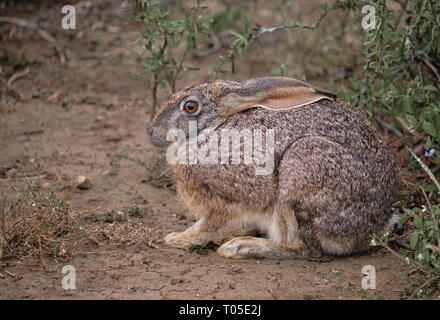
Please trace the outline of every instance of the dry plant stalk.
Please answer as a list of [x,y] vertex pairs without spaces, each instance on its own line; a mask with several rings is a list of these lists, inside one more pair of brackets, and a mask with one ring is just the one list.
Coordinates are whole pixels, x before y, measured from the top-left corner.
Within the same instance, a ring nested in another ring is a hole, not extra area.
[[116,222],[112,223],[105,223],[95,227],[92,233],[98,235],[97,244],[99,241],[108,242],[112,242],[122,246],[131,245],[138,245],[147,246],[151,248],[158,249],[157,243],[160,243],[163,236],[163,231],[157,228],[147,227],[132,221],[129,221],[124,223],[120,223]]
[[61,260],[66,260],[73,255],[76,247],[85,237],[85,231],[80,225],[79,216],[72,213],[67,202],[60,200],[53,191],[43,190],[37,183],[28,182],[27,189],[23,191],[20,198],[14,203],[0,211],[0,259],[21,258],[29,258],[31,262],[42,262],[45,266],[44,257],[49,256]]

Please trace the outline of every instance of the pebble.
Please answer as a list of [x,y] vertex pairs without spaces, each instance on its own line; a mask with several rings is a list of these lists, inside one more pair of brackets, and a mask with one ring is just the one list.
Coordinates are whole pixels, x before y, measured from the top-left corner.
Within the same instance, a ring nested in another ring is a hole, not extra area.
[[90,189],[92,186],[91,179],[85,176],[78,176],[77,179],[77,188],[82,189]]

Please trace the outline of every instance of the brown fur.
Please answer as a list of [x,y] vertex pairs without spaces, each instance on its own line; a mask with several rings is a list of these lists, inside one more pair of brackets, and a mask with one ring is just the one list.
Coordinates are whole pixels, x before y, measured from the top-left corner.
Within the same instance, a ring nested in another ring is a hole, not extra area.
[[[193,165],[176,164],[173,168],[176,176],[178,198],[193,216],[200,220],[197,232],[187,231],[169,238],[166,244],[183,248],[182,243],[204,244],[227,230],[240,226],[255,226],[268,237],[265,241],[250,237],[232,239],[219,248],[219,254],[230,257],[253,256],[273,258],[316,256],[326,253],[340,255],[359,251],[367,248],[371,234],[380,232],[386,225],[391,215],[391,206],[397,183],[393,158],[375,127],[358,111],[339,100],[321,100],[298,108],[281,111],[273,111],[260,108],[249,109],[224,118],[220,115],[221,101],[231,94],[242,96],[270,96],[270,91],[279,92],[279,88],[304,86],[303,82],[286,78],[259,78],[243,82],[218,81],[197,85],[177,93],[165,104],[151,122],[148,130],[153,143],[164,146],[164,134],[168,128],[187,128],[188,117],[176,113],[180,102],[189,95],[199,97],[203,109],[198,119],[201,130],[209,126],[218,129],[275,129],[275,168],[272,174],[265,176],[255,176],[254,165],[237,164]],[[331,93],[308,85],[316,91],[331,97]],[[170,123],[173,115],[175,123]]]

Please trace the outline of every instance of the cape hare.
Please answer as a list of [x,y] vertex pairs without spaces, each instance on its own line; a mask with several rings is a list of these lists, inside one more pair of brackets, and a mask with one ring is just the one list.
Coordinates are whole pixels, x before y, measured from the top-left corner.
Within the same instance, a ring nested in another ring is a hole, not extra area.
[[[195,139],[199,157],[183,152],[172,163],[176,179],[178,199],[198,221],[184,232],[170,234],[164,240],[168,246],[187,249],[195,245],[204,245],[233,228],[246,226],[255,227],[263,237],[238,236],[220,246],[217,252],[224,257],[297,258],[319,256],[323,254],[343,255],[367,249],[371,240],[370,235],[382,231],[390,220],[393,197],[397,184],[393,159],[384,141],[375,128],[359,111],[337,99],[334,94],[293,78],[277,77],[250,79],[241,83],[221,80],[193,85],[177,92],[161,107],[148,124],[148,131],[153,145],[166,146],[171,144],[169,132],[173,130],[181,133],[179,147],[191,148],[181,142],[191,142],[191,130],[195,131],[196,136],[209,129],[211,138]],[[266,160],[266,169],[262,165],[262,157],[246,161],[245,151],[251,146],[254,155],[259,147]],[[209,160],[200,156],[200,150],[209,150]],[[242,132],[251,133],[250,141],[245,141],[248,136]],[[266,146],[261,142],[265,132]],[[232,153],[238,150],[238,158]]]

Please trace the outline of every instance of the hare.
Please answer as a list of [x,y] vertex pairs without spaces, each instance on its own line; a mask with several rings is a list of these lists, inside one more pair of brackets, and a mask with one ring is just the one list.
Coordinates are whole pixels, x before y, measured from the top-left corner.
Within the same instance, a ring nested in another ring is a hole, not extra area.
[[[231,157],[213,154],[214,162],[172,161],[178,198],[197,222],[183,233],[172,233],[165,237],[165,244],[171,247],[186,249],[196,245],[203,246],[236,227],[254,227],[262,237],[238,236],[222,244],[217,251],[219,255],[232,258],[254,257],[275,259],[320,257],[324,254],[335,255],[346,255],[368,249],[372,234],[382,232],[391,218],[391,206],[397,186],[396,172],[393,157],[376,129],[359,111],[341,101],[332,93],[296,79],[283,77],[264,77],[238,82],[220,80],[193,85],[179,91],[163,104],[147,125],[151,142],[158,146],[170,146],[170,129],[183,131],[183,141],[191,135],[191,123],[195,123],[196,135],[208,129],[222,139],[214,139],[214,146],[226,142],[222,132],[273,132],[273,150],[266,146],[266,153],[272,156],[273,170],[258,174],[257,169],[263,166],[256,161],[244,163],[244,152],[240,152],[239,163],[230,163]],[[244,150],[247,142],[244,135],[230,145],[229,136],[224,151]],[[198,147],[206,146],[210,141],[201,139],[196,142]],[[266,142],[270,141],[270,135],[266,135]]]

